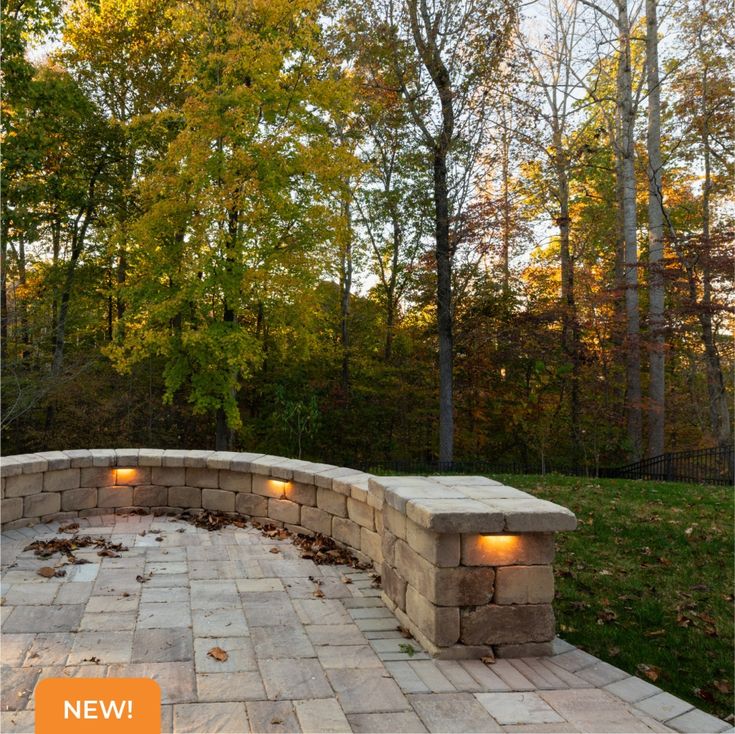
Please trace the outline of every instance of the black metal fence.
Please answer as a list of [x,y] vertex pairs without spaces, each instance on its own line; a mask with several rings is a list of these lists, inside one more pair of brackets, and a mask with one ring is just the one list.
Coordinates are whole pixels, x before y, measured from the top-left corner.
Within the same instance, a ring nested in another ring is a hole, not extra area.
[[735,454],[732,445],[721,447],[667,453],[620,467],[571,466],[546,462],[535,464],[512,461],[461,460],[452,462],[404,461],[377,462],[366,464],[351,463],[365,471],[383,474],[397,473],[408,474],[454,473],[459,474],[539,474],[556,473],[577,476],[687,482],[728,486],[735,484]]
[[612,470],[611,476],[635,479],[646,479],[662,481],[677,481],[721,485],[733,485],[735,478],[734,462],[735,456],[733,445],[704,449],[666,453]]

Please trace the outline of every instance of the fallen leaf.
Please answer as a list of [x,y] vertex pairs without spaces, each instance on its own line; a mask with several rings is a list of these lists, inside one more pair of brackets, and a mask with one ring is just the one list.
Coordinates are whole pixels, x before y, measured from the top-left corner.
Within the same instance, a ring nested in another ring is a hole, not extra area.
[[399,625],[396,628],[397,632],[398,630],[402,636],[407,639],[412,639],[413,635],[411,634],[409,630]]
[[218,661],[223,662],[227,660],[229,656],[228,653],[221,648],[216,646],[210,649],[207,654],[214,659]]
[[143,575],[137,575],[136,577],[136,581],[140,583],[145,583],[149,581],[151,579],[152,575],[150,572],[149,574]]
[[342,583],[345,584],[352,584],[352,579],[348,577],[343,575],[341,578]]
[[662,636],[666,634],[666,630],[664,629],[657,629],[659,630],[654,630],[643,633],[645,637],[650,638],[658,637]]
[[645,664],[637,664],[637,670],[654,683],[659,677],[662,670],[659,667],[651,665]]
[[68,524],[59,526],[59,532],[66,533],[73,533],[79,530],[79,523],[73,522]]
[[318,598],[322,598],[326,595],[318,588],[314,590],[313,595],[314,597]]
[[83,659],[82,662],[90,662],[96,664],[100,664],[101,660],[97,657],[95,656],[91,656],[93,657]]
[[158,535],[155,539],[156,542],[163,542],[163,537],[159,536]]
[[278,718],[273,718],[270,723],[273,725],[279,725],[283,724],[283,720],[282,720]]
[[733,689],[732,685],[729,681],[725,680],[715,680],[713,683],[714,687],[720,692],[724,694],[732,693]]
[[494,655],[490,654],[485,656],[481,657],[481,662],[486,665],[491,665],[495,664],[496,660]]
[[104,549],[97,552],[97,555],[101,557],[118,558],[122,556],[120,554],[108,549]]
[[37,574],[45,578],[50,578],[56,575],[56,569],[49,567],[42,567],[37,570]]
[[269,552],[274,554],[278,554],[280,553],[280,549],[276,547],[271,547],[273,548],[270,548]]

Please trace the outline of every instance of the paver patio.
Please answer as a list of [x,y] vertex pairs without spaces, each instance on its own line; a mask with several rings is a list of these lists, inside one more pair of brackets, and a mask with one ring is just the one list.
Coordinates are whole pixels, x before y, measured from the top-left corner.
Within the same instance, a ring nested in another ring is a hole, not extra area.
[[[103,515],[80,521],[80,532],[130,546],[119,558],[99,557],[93,552],[78,552],[91,563],[66,567],[66,577],[45,579],[35,570],[58,562],[58,556],[43,561],[24,549],[30,541],[57,536],[57,524],[11,530],[2,535],[2,732],[33,732],[34,687],[46,677],[154,677],[163,693],[162,732],[714,732],[733,731],[728,724],[557,639],[553,657],[500,660],[488,667],[478,660],[434,661],[414,641],[405,640],[368,573],[341,566],[317,566],[303,559],[290,541],[266,538],[255,528],[226,528],[213,533],[167,517]],[[222,663],[207,654],[215,646],[229,653]],[[150,580],[141,584],[135,576],[150,574]]]

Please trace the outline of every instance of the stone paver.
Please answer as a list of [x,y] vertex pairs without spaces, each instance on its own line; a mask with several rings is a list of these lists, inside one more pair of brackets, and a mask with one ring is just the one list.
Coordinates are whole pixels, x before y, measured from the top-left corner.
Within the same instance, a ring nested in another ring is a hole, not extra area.
[[[80,520],[80,532],[124,543],[130,548],[118,558],[98,558],[95,552],[77,552],[91,563],[68,567],[65,578],[44,579],[36,574],[37,567],[62,563],[59,557],[41,561],[24,549],[30,538],[55,536],[55,523],[3,533],[2,679],[3,691],[2,732],[32,732],[35,685],[47,677],[154,677],[163,688],[162,732],[500,732],[726,732],[731,726],[557,638],[550,658],[500,659],[488,666],[477,660],[432,660],[417,641],[403,639],[396,619],[382,601],[369,573],[344,567],[314,566],[290,542],[266,539],[255,529],[226,528],[213,533],[164,517],[102,515]],[[228,654],[223,662],[207,654],[217,646]]]

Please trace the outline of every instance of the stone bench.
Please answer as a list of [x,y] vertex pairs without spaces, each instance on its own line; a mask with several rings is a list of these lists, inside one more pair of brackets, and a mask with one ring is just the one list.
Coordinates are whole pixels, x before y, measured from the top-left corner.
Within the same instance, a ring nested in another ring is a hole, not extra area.
[[300,533],[320,533],[351,549],[362,560],[371,561],[381,575],[384,600],[400,621],[429,652],[441,658],[466,658],[487,655],[518,657],[549,654],[554,636],[553,595],[554,532],[575,529],[576,519],[568,509],[483,477],[377,477],[353,469],[252,453],[143,449],[94,449],[46,452],[6,457],[0,461],[3,530],[34,524],[144,508],[156,514],[176,513],[184,509],[237,513]]

